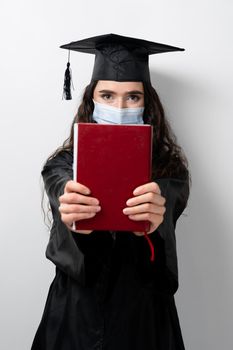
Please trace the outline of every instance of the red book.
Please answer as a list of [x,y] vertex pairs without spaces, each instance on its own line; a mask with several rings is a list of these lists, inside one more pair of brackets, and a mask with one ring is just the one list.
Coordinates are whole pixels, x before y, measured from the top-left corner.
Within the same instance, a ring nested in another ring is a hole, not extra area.
[[100,202],[101,210],[93,218],[81,220],[75,223],[73,227],[78,230],[138,231],[143,232],[149,229],[149,221],[134,221],[130,219],[122,212],[123,208],[127,207],[126,202],[129,198],[134,197],[133,192],[135,188],[151,181],[152,145],[153,128],[149,125],[116,125],[89,123],[74,123],[74,144],[73,179],[78,182],[88,187],[91,191],[90,196],[97,198]]

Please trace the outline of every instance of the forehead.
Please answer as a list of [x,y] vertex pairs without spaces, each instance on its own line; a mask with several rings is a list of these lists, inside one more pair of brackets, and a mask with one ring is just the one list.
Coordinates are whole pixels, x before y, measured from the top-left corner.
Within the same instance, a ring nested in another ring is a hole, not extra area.
[[143,92],[143,83],[141,82],[123,82],[104,80],[99,80],[96,86],[97,91],[102,90],[110,90],[121,93],[124,92],[137,90]]

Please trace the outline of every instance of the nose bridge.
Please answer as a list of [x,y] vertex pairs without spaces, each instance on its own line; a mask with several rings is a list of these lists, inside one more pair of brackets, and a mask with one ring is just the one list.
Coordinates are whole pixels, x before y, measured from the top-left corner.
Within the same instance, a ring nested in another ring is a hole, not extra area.
[[119,108],[126,108],[126,102],[124,98],[124,96],[119,95],[117,96],[116,107]]

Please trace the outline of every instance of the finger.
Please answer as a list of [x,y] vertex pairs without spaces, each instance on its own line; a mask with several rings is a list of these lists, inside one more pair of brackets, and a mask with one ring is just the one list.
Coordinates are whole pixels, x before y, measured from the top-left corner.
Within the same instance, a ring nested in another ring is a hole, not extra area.
[[161,192],[159,186],[156,182],[151,182],[146,184],[145,184],[136,188],[133,192],[134,195],[139,195],[143,194],[147,192],[153,192],[161,195]]
[[162,215],[164,214],[166,209],[164,206],[160,206],[150,203],[145,203],[143,204],[131,207],[128,207],[123,209],[123,213],[127,215],[137,214],[144,213],[152,213]]
[[89,234],[93,232],[93,230],[77,230],[73,228],[73,222],[69,224],[66,224],[66,225],[69,229],[70,230],[73,232],[81,234]]
[[127,206],[133,206],[144,203],[148,203],[148,202],[156,204],[162,206],[164,205],[166,201],[165,198],[158,194],[151,192],[131,198],[126,202]]
[[93,213],[79,213],[65,214],[61,214],[61,219],[64,223],[69,225],[71,226],[74,221],[79,221],[85,219],[91,218],[95,216],[97,214],[92,212]]
[[93,197],[85,196],[81,194],[73,192],[71,193],[65,193],[61,196],[59,198],[59,203],[76,204],[94,205],[98,205],[99,203],[98,199],[97,199]]
[[82,184],[73,180],[69,180],[66,184],[64,189],[64,193],[76,192],[80,193],[84,195],[89,195],[91,192],[89,188]]
[[61,204],[58,209],[59,209],[60,212],[65,214],[74,213],[79,213],[84,212],[88,213],[93,212],[97,212],[101,210],[101,207],[99,206],[92,206],[76,204],[71,204],[61,203]]
[[94,231],[92,230],[75,230],[71,228],[72,231],[76,233],[83,234],[90,234]]
[[136,231],[137,232],[133,231],[133,233],[137,236],[144,236],[144,232],[140,232]]
[[140,213],[142,214],[137,214],[129,215],[128,217],[133,220],[138,221],[142,221],[146,220],[151,222],[152,223],[157,222],[161,222],[162,219],[163,221],[163,217],[161,215],[149,213]]

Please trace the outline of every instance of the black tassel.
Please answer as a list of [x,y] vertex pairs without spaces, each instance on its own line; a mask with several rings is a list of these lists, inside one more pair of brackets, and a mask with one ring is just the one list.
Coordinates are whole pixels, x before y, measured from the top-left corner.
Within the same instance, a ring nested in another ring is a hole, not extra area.
[[67,65],[67,69],[66,67],[64,78],[63,93],[63,98],[67,99],[65,100],[70,100],[72,99],[71,90],[71,84],[73,89],[74,89],[72,79],[72,74],[71,72],[69,59],[70,57],[70,51],[69,53]]

